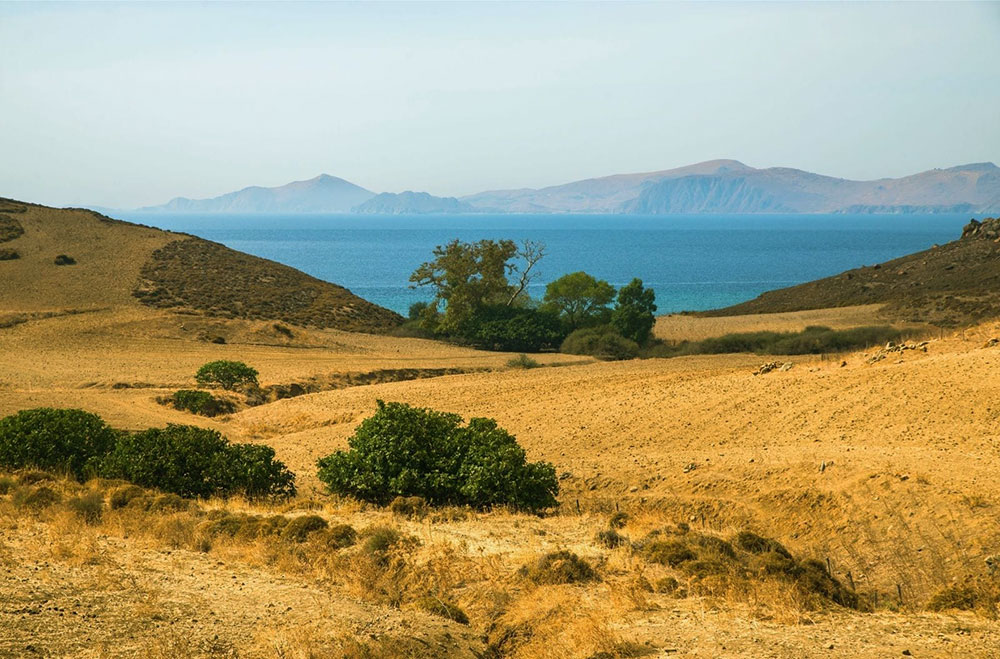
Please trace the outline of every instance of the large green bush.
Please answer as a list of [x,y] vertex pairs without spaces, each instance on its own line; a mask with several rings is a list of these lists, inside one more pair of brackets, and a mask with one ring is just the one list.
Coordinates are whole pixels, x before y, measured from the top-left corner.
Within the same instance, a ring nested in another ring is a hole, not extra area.
[[0,468],[11,470],[30,467],[59,472],[65,471],[80,479],[95,468],[95,461],[112,448],[117,434],[96,415],[77,409],[36,408],[22,411],[0,420]]
[[461,327],[463,336],[477,347],[484,349],[514,352],[537,352],[558,347],[564,336],[561,322],[556,315],[538,310],[499,306],[481,309]]
[[553,466],[545,462],[527,463],[524,451],[513,437],[490,419],[474,418],[463,428],[460,416],[403,404],[378,401],[378,412],[361,423],[349,441],[350,450],[336,452],[319,460],[319,478],[334,492],[385,505],[398,496],[421,496],[432,504],[466,504],[481,508],[506,503],[520,509],[537,510],[555,505],[558,483]]
[[639,353],[639,347],[637,343],[620,335],[615,329],[609,326],[598,326],[600,327],[585,328],[573,331],[563,342],[559,351],[569,354],[588,355],[607,360],[621,360],[635,358]]
[[196,381],[202,386],[217,385],[228,391],[240,386],[251,385],[258,385],[258,371],[242,362],[236,361],[219,360],[204,364],[198,371],[195,376]]
[[273,449],[264,445],[231,444],[216,431],[192,426],[170,425],[165,428],[148,430],[120,436],[113,449],[101,462],[100,472],[103,477],[123,479],[145,487],[156,488],[187,497],[229,496],[238,494],[254,498],[291,496],[295,494],[294,475],[279,461],[275,460]]

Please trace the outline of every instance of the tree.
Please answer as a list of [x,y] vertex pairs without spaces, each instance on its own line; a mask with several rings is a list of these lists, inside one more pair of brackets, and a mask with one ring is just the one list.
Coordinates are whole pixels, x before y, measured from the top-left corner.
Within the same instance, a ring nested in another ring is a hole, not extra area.
[[657,309],[655,302],[655,293],[653,289],[644,288],[641,279],[635,278],[628,284],[622,287],[618,293],[617,303],[611,315],[611,325],[624,337],[632,340],[641,345],[646,342],[649,337],[655,321],[654,313]]
[[236,361],[219,360],[204,364],[198,371],[195,376],[196,381],[201,385],[217,385],[227,390],[231,390],[241,385],[258,385],[258,371],[244,363]]
[[[473,243],[466,243],[456,239],[446,245],[436,247],[433,252],[435,259],[420,265],[409,277],[414,286],[430,286],[434,288],[435,298],[428,308],[421,312],[422,318],[433,318],[443,302],[446,308],[435,329],[445,334],[453,334],[478,311],[488,305],[514,306],[523,295],[534,276],[533,269],[544,255],[544,245],[527,241],[519,248],[512,240],[483,240]],[[516,283],[512,285],[507,277],[513,277]]]
[[565,275],[547,285],[544,298],[544,302],[558,310],[567,327],[571,331],[584,325],[602,312],[606,312],[610,303],[615,299],[615,288],[606,282],[581,271]]
[[467,504],[478,508],[506,504],[532,511],[555,506],[558,483],[554,467],[546,462],[528,463],[524,451],[513,436],[498,426],[493,419],[474,418],[464,427],[458,415],[412,407],[405,404],[378,402],[378,411],[362,422],[348,441],[349,450],[336,452],[318,460],[319,478],[333,492],[385,505],[397,497],[420,496],[432,504]]

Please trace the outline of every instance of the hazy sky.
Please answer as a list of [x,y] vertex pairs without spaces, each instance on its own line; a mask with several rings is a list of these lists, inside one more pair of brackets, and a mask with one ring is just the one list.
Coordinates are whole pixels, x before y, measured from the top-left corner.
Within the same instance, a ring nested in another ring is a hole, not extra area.
[[254,184],[276,185],[326,172],[378,191],[422,190],[458,196],[490,188],[535,187],[606,174],[662,169],[725,156],[756,166],[790,166],[848,178],[878,178],[984,160],[1000,161],[1000,3],[538,4],[379,4],[46,4],[2,3],[0,7],[0,195],[56,205],[97,204],[121,208],[163,202],[174,196],[207,197]]

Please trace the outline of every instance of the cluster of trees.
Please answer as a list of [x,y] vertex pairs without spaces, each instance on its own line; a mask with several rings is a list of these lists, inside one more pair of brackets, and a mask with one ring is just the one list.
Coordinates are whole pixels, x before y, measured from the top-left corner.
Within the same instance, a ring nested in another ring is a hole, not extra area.
[[[568,274],[548,284],[542,300],[532,299],[527,290],[537,273],[537,265],[545,255],[544,245],[528,241],[520,245],[510,240],[486,240],[470,243],[456,240],[434,249],[434,259],[419,266],[409,279],[415,287],[429,287],[435,292],[432,302],[414,304],[410,310],[410,320],[435,335],[464,341],[485,349],[525,352],[564,348],[612,358],[634,356],[639,346],[648,342],[655,319],[655,293],[636,278],[618,290],[609,283],[582,271]],[[612,344],[614,349],[602,350]]]

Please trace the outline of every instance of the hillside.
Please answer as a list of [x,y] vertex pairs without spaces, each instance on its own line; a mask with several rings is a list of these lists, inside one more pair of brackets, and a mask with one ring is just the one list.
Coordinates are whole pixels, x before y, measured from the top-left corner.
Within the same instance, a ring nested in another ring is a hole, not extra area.
[[[211,317],[261,319],[355,331],[382,331],[401,322],[399,315],[358,298],[342,287],[313,278],[293,268],[242,253],[202,239],[111,219],[84,209],[59,209],[0,199],[0,249],[9,256],[0,260],[0,311],[12,316],[17,314],[64,313],[68,310],[125,309],[142,305]],[[74,263],[60,266],[56,261],[58,255],[67,256]]]
[[895,319],[949,326],[965,325],[1000,316],[1000,219],[987,219],[980,223],[975,220],[969,223],[958,240],[880,264],[858,268],[827,278],[764,293],[753,300],[726,308],[699,313],[704,316],[727,316],[783,312],[874,304],[884,304],[882,312]]
[[136,209],[142,212],[196,213],[344,213],[373,197],[375,193],[340,178],[322,174],[315,178],[270,188],[254,186],[208,199],[192,199],[178,197],[165,204]]
[[438,213],[445,214],[478,212],[474,207],[453,197],[441,197],[433,196],[425,192],[405,191],[401,193],[381,193],[352,209],[352,213],[393,215],[406,214],[431,214]]

